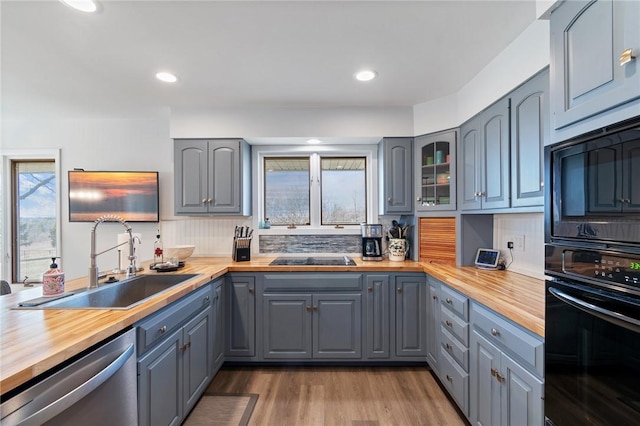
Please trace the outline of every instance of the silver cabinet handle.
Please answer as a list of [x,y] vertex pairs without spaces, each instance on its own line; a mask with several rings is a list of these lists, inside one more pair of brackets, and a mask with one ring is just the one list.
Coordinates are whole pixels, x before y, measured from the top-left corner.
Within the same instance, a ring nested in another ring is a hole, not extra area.
[[449,298],[445,298],[447,299],[445,300],[447,304],[452,304],[452,299]]
[[23,420],[20,424],[42,424],[47,422],[61,413],[88,395],[114,375],[127,361],[134,353],[134,345],[132,344],[112,362],[102,370],[92,377],[62,397]]
[[446,349],[450,351],[452,350],[452,346],[448,343],[447,342],[445,346],[446,348]]
[[493,328],[491,329],[491,333],[493,336],[497,336],[501,334],[500,333],[497,329]]
[[446,376],[446,380],[450,382],[452,382],[452,378],[451,376],[447,374]]
[[167,329],[166,325],[158,329],[158,331],[160,334],[164,334],[167,330]]
[[421,201],[421,197],[416,197],[416,201]]
[[449,320],[447,320],[446,319],[445,324],[450,327],[452,326],[452,322]]

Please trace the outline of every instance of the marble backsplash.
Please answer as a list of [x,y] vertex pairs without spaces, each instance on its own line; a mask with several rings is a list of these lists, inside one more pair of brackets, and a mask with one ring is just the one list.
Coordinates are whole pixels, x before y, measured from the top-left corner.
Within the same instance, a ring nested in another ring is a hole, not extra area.
[[361,253],[362,249],[362,240],[360,235],[259,235],[259,254],[280,253],[292,254],[311,253],[325,253],[329,254],[342,253]]

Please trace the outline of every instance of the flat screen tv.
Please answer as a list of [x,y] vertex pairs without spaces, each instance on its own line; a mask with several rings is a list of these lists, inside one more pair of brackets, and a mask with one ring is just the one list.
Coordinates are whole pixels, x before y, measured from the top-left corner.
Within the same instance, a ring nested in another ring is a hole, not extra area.
[[158,172],[138,171],[86,171],[74,170],[68,172],[69,192],[69,222],[92,222],[105,215],[115,215],[129,222],[159,222],[159,185]]

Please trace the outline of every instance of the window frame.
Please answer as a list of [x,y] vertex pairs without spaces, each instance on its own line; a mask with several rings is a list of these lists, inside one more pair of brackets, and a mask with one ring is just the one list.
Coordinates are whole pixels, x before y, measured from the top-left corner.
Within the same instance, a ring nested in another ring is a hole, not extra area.
[[[253,162],[255,166],[253,175],[254,199],[254,206],[257,206],[253,219],[256,229],[264,219],[264,208],[265,204],[264,195],[264,159],[268,157],[297,157],[308,156],[310,160],[310,178],[316,181],[320,179],[320,157],[365,157],[366,207],[366,223],[377,223],[378,187],[377,183],[378,163],[378,145],[358,145],[304,146],[298,145],[286,146],[264,145],[253,145],[252,150]],[[351,234],[360,233],[360,224],[355,225],[321,225],[320,196],[320,185],[312,184],[310,190],[311,201],[310,210],[310,225],[299,225],[292,229],[285,226],[273,226],[269,229],[259,229],[260,233],[295,234]]]
[[[3,151],[0,172],[3,180],[2,191],[2,214],[0,214],[0,226],[2,233],[0,248],[0,274],[4,277],[10,278],[13,283],[23,283],[19,276],[14,280],[14,249],[17,245],[17,236],[13,227],[15,211],[12,200],[14,191],[12,173],[12,162],[17,161],[53,161],[56,180],[56,204],[55,208],[56,216],[56,246],[59,250],[58,254],[61,258],[58,263],[63,269],[63,249],[61,243],[61,229],[62,225],[61,198],[62,179],[59,149],[40,149],[36,150],[17,150]],[[41,276],[36,277],[29,277],[28,283],[41,283]]]

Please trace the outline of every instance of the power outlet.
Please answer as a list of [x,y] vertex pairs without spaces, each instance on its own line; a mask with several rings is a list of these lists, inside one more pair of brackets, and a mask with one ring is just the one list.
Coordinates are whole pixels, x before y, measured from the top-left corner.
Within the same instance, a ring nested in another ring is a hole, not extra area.
[[513,244],[513,248],[518,251],[524,251],[525,249],[525,236],[523,235],[513,235],[510,240]]
[[512,241],[508,241],[507,244],[507,248],[509,249],[513,249],[514,247],[514,243]]

